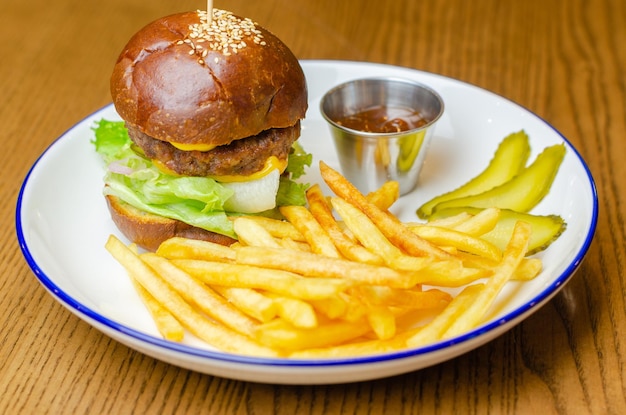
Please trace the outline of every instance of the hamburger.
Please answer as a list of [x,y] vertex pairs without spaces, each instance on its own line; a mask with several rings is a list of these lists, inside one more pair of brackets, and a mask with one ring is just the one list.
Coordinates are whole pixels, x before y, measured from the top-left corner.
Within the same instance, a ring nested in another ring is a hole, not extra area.
[[286,204],[304,204],[306,185],[293,182],[312,161],[296,142],[307,107],[307,90],[305,76],[297,59],[283,42],[267,30],[250,20],[214,8],[211,17],[204,11],[179,13],[153,21],[131,37],[114,65],[110,83],[113,104],[122,121],[100,120],[95,127],[95,146],[107,165],[104,192],[113,221],[128,239],[149,250],[155,250],[162,241],[174,235],[231,244],[236,238],[229,216],[241,214],[270,214],[278,206]]

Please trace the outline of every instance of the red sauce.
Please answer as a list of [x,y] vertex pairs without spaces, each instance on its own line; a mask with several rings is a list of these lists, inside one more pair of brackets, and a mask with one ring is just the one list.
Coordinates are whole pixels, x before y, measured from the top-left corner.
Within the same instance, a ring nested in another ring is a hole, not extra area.
[[371,107],[351,115],[346,116],[336,121],[340,125],[354,130],[377,133],[389,133],[405,131],[421,127],[427,123],[427,120],[418,112],[412,109],[400,107],[392,107],[379,105]]

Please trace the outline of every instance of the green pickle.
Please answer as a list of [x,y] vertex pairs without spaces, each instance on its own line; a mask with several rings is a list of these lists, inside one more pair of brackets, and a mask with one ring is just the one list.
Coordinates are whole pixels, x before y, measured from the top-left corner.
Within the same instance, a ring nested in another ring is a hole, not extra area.
[[447,201],[477,194],[484,192],[501,185],[507,182],[524,170],[527,161],[530,155],[530,147],[527,134],[523,130],[511,134],[503,139],[486,169],[474,178],[460,187],[452,191],[436,197],[422,205],[416,212],[421,219],[427,219],[433,212],[435,206]]
[[[503,250],[505,248],[511,237],[515,223],[519,220],[529,223],[532,227],[532,234],[526,255],[532,255],[545,249],[561,235],[566,229],[566,223],[559,215],[535,215],[527,213],[518,212],[508,209],[500,209],[500,217],[495,227],[489,232],[480,237]],[[434,219],[452,216],[464,212],[475,215],[483,209],[477,208],[459,207],[439,210],[430,218]]]
[[529,166],[525,168],[530,152],[527,134],[521,131],[507,136],[500,144],[488,167],[483,172],[457,189],[434,198],[420,207],[416,213],[423,219],[435,219],[452,216],[464,212],[474,215],[486,208],[500,208],[500,217],[494,229],[481,237],[504,250],[510,239],[516,221],[525,221],[533,227],[527,255],[532,255],[545,249],[566,230],[566,222],[559,215],[536,215],[528,213],[548,194],[565,155],[566,149],[564,144],[558,144],[546,147]]
[[479,208],[496,207],[502,209],[509,209],[519,212],[528,212],[540,202],[549,191],[563,159],[565,154],[565,147],[562,143],[545,148],[537,157],[534,162],[509,181],[481,193],[445,201],[434,206],[433,211],[455,207],[475,207]]

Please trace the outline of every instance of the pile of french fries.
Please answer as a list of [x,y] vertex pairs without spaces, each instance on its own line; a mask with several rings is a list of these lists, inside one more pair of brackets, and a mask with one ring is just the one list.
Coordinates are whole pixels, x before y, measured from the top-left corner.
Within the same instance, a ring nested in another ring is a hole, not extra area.
[[248,215],[235,218],[234,225],[239,241],[229,247],[191,239],[173,238],[164,242],[155,253],[141,253],[132,245],[127,245],[112,235],[107,242],[106,248],[126,269],[164,338],[180,342],[187,331],[219,350],[253,356],[296,358],[326,358],[378,354],[429,344],[467,332],[481,323],[504,286],[511,280],[530,280],[540,273],[542,266],[540,259],[525,256],[532,229],[525,222],[517,222],[506,249],[502,250],[480,238],[496,226],[499,209],[486,209],[475,215],[463,214],[426,223],[403,223],[388,211],[399,196],[397,182],[388,182],[375,192],[363,196],[343,175],[321,162],[321,176],[335,195],[324,195],[318,184],[307,190],[308,206],[290,206],[279,208],[286,221]]

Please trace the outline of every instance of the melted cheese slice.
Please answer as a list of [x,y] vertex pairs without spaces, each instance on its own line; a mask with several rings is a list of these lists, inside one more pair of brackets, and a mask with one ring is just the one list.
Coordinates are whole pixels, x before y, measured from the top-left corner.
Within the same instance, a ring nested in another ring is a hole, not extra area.
[[213,149],[218,146],[207,144],[186,144],[182,143],[170,142],[171,145],[180,150],[185,151],[198,151],[205,152],[209,151]]
[[248,176],[240,175],[207,176],[219,182],[229,183],[234,182],[242,182],[256,180],[260,179],[266,176],[274,170],[278,170],[280,174],[286,169],[287,165],[287,160],[280,161],[276,156],[270,156],[266,161],[264,167],[260,170]]
[[[250,175],[223,175],[207,176],[219,182],[227,183],[252,181],[260,179],[266,176],[274,170],[278,170],[282,174],[287,166],[287,160],[280,161],[276,156],[271,156],[266,161],[264,167],[260,170]],[[179,175],[170,169],[158,160],[152,160],[153,164],[161,171],[170,175],[177,176]]]

